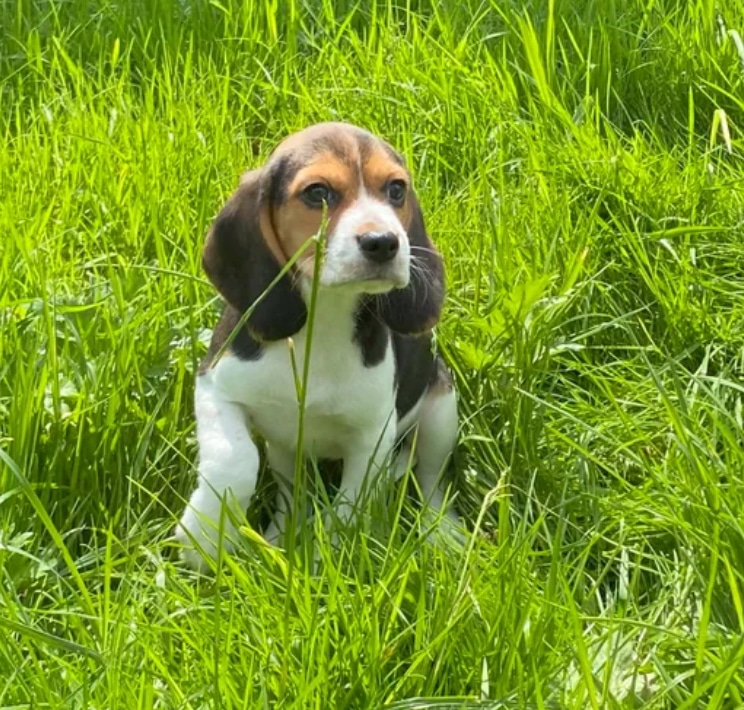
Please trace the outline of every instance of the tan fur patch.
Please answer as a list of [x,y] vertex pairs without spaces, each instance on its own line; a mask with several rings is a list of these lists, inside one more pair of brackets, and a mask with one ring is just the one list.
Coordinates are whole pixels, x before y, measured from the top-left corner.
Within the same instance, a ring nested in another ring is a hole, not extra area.
[[[274,221],[284,251],[288,257],[295,253],[307,240],[317,234],[321,227],[322,211],[310,207],[304,203],[301,196],[303,191],[312,184],[319,183],[326,185],[341,196],[341,201],[327,212],[329,233],[333,234],[333,229],[343,210],[355,199],[358,192],[358,180],[351,169],[331,153],[323,152],[310,159],[307,165],[299,171],[288,187],[286,201],[274,209]],[[300,260],[299,269],[309,275],[312,271],[312,259],[316,249],[311,245]]]

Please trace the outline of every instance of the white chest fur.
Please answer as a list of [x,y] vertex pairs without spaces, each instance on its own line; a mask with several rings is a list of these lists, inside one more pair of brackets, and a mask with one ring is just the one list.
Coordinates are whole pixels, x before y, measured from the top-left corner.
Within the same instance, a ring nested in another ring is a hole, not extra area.
[[[389,345],[382,361],[374,367],[365,367],[359,346],[354,340],[354,316],[356,297],[336,291],[320,291],[315,312],[306,392],[303,447],[307,453],[318,457],[341,458],[361,438],[378,437],[389,422],[395,426],[394,364],[392,349]],[[301,381],[308,344],[308,328],[307,324],[293,339],[296,370],[293,366],[289,340],[266,344],[260,359],[245,361],[232,356],[225,357],[203,377],[219,391],[221,397],[242,405],[252,426],[266,439],[288,449],[294,449],[298,439],[300,394],[295,382]]]

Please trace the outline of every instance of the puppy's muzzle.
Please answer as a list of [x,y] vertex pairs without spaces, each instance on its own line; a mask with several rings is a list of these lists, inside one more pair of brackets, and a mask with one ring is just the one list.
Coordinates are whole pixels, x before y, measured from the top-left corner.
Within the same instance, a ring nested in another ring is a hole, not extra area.
[[398,236],[391,232],[382,233],[376,232],[367,232],[356,237],[360,250],[366,259],[374,263],[381,264],[386,263],[393,260],[399,251],[400,244]]

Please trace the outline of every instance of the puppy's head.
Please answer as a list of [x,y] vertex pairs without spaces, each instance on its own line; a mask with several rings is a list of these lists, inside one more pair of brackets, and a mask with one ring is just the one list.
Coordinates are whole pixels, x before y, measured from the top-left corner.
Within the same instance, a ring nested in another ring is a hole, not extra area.
[[275,340],[293,335],[304,325],[306,314],[302,285],[312,282],[318,246],[312,241],[291,270],[277,281],[282,266],[320,230],[324,211],[327,217],[326,247],[319,278],[319,287],[372,295],[380,316],[392,329],[402,333],[424,332],[437,321],[443,298],[443,272],[441,259],[426,234],[423,218],[402,158],[382,140],[359,128],[345,124],[329,123],[310,127],[284,140],[262,168],[247,173],[209,231],[203,258],[205,271],[226,300],[241,312],[255,306],[247,326],[260,340]]

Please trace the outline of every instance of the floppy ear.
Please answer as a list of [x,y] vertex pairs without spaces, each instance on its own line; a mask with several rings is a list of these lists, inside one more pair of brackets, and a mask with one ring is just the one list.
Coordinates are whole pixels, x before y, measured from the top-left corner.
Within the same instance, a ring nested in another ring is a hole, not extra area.
[[422,211],[415,195],[411,192],[412,214],[408,235],[411,252],[410,280],[406,288],[394,290],[378,298],[378,312],[385,323],[395,332],[402,334],[417,334],[427,331],[435,325],[439,318],[444,298],[444,269],[442,259],[440,255],[426,233]]
[[[265,292],[281,270],[279,262],[268,246],[266,239],[271,229],[268,213],[268,191],[263,185],[263,171],[255,171],[244,176],[239,187],[217,217],[208,234],[203,252],[202,263],[209,278],[225,300],[242,314]],[[261,341],[279,340],[293,335],[303,327],[307,314],[303,299],[292,283],[292,271],[286,273],[266,294],[245,323],[251,334]]]

